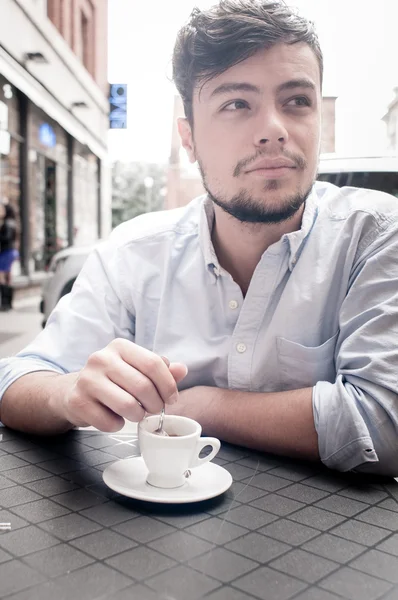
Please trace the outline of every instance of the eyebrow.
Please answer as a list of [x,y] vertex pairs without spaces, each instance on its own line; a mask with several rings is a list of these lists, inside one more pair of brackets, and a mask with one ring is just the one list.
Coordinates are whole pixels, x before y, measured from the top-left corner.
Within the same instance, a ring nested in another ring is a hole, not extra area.
[[230,83],[224,83],[215,88],[211,94],[211,98],[212,97],[223,94],[238,91],[247,91],[251,92],[260,93],[260,88],[252,84],[243,82],[239,83],[232,82]]
[[309,79],[305,78],[298,78],[300,79],[295,79],[285,82],[278,86],[277,91],[279,92],[292,89],[301,88],[313,90],[315,91],[316,89],[314,82]]
[[[246,82],[231,82],[229,83],[224,83],[215,88],[211,94],[212,97],[232,92],[241,91],[260,93],[261,91],[259,87]],[[277,93],[287,90],[301,88],[315,90],[316,88],[315,84],[310,79],[304,78],[300,78],[287,81],[279,85],[277,89]]]

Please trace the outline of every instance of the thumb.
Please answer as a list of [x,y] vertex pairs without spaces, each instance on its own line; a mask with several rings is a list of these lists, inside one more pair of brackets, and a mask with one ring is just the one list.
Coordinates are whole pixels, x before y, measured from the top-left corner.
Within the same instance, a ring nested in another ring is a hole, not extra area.
[[188,372],[188,368],[183,363],[179,363],[175,362],[177,363],[172,363],[169,365],[169,369],[176,382],[177,383],[178,383],[184,379]]

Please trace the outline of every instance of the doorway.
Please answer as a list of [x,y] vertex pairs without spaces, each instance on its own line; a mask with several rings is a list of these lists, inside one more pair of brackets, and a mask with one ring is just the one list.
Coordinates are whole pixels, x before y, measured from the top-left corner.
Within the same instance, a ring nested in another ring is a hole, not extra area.
[[56,163],[46,157],[44,161],[44,257],[43,255],[45,269],[48,267],[52,257],[58,249],[57,246],[57,235],[56,226],[57,222],[56,207]]

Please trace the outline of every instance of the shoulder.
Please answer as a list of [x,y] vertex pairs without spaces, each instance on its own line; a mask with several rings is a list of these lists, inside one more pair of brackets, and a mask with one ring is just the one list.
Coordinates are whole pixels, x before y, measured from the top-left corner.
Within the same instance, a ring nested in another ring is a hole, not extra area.
[[352,221],[359,220],[365,220],[374,222],[378,226],[384,229],[392,225],[397,225],[398,221],[398,198],[386,193],[380,191],[361,188],[347,187],[340,188],[329,183],[317,182],[315,188],[318,200],[319,217],[325,216],[334,220],[348,220]]
[[200,216],[202,209],[205,196],[201,196],[193,200],[186,206],[174,209],[142,214],[120,225],[114,229],[109,239],[110,244],[119,248],[125,247],[138,242],[145,244],[146,240],[152,244],[158,242],[159,244],[177,236],[189,236],[198,234]]
[[199,224],[205,198],[205,195],[193,200],[186,206],[179,208],[143,214],[123,223],[115,228],[108,239],[103,241],[95,247],[94,253],[99,259],[103,265],[114,268],[123,266],[130,269],[143,263],[157,265],[164,264],[165,258],[178,247],[178,254],[182,256],[187,248],[199,240]]

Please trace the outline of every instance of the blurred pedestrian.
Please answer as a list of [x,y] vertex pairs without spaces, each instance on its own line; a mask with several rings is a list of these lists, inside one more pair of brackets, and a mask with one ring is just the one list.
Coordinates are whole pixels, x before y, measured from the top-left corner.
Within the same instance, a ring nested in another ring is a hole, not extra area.
[[19,254],[16,248],[16,236],[17,238],[15,212],[12,206],[8,204],[0,204],[0,294],[1,300],[0,311],[7,311],[12,309],[13,290],[11,286],[11,268],[14,260],[18,258]]

